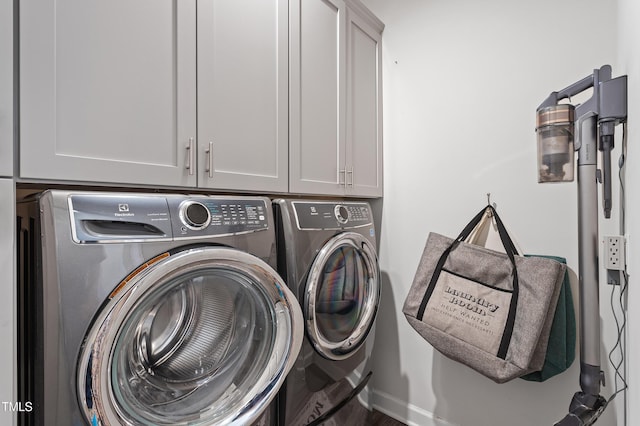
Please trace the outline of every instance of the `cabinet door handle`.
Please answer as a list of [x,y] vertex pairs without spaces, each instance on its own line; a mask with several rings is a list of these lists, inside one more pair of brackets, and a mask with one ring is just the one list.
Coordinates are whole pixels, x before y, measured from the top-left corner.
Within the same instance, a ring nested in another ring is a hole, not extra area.
[[339,186],[346,186],[346,171],[345,169],[341,169],[340,171],[339,169]]
[[193,175],[195,171],[193,166],[194,164],[195,155],[194,142],[194,138],[192,137],[188,139],[190,140],[186,146],[187,154],[187,161],[186,168],[189,172],[188,173],[189,175]]
[[206,171],[208,172],[208,176],[209,178],[213,178],[213,143],[211,140],[208,144],[208,148],[205,152],[207,155],[207,160]]
[[[346,173],[346,186],[350,186],[353,187],[354,183],[354,174],[353,167],[352,165]],[[350,175],[351,179],[347,179]]]

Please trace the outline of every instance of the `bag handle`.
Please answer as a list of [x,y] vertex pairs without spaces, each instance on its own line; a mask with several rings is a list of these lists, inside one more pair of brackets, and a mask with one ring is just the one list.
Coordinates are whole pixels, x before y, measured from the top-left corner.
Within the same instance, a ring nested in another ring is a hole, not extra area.
[[515,320],[519,290],[519,283],[515,259],[515,257],[518,253],[500,217],[492,206],[489,205],[484,208],[469,222],[458,236],[443,253],[438,261],[418,311],[416,318],[422,321],[426,306],[433,292],[441,271],[450,253],[462,242],[468,237],[475,227],[479,224],[487,209],[494,215],[500,238],[506,253],[512,265],[513,287],[512,298],[503,334],[498,351],[496,356],[505,360],[509,346],[513,331]]
[[[499,244],[501,248],[502,246],[497,229],[497,222],[494,218],[494,213],[485,207],[485,212],[480,222],[471,232],[467,238],[465,238],[464,242],[492,249],[489,246],[489,239],[495,234],[498,238],[497,244]],[[514,254],[521,256],[524,253],[513,235],[505,225],[508,234],[515,249]],[[494,246],[497,251],[501,249]]]
[[[517,251],[504,225],[499,216],[493,207],[489,206],[493,211],[501,240],[503,243],[513,266],[512,275],[513,273],[513,289],[512,298],[505,326],[505,330],[503,334],[497,356],[503,359],[507,357],[506,356],[512,335],[515,322],[516,312],[518,303],[519,289],[519,283],[517,270],[514,255]],[[510,248],[506,248],[508,244]]]
[[466,240],[471,233],[481,222],[487,210],[489,210],[490,214],[495,218],[496,223],[501,240],[507,254],[518,255],[518,250],[510,237],[507,230],[496,211],[494,207],[489,204],[484,208],[469,222],[456,239],[457,243]]

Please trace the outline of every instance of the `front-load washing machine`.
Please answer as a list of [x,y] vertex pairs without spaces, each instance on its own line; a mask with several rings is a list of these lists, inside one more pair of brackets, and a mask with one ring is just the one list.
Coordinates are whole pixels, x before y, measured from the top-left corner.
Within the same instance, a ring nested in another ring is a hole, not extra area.
[[[279,395],[280,424],[288,425],[319,424],[331,417],[362,390],[371,374],[369,360],[373,342],[373,330],[380,297],[379,268],[376,250],[376,238],[371,207],[365,202],[280,199],[274,201],[277,231],[278,253],[278,271],[301,304],[305,327],[305,338],[298,358]],[[333,399],[322,392],[334,384],[347,379],[353,389],[343,397]]]
[[19,416],[20,425],[249,425],[262,419],[296,358],[303,338],[302,317],[298,303],[274,269],[276,265],[275,233],[270,199],[257,197],[82,192],[53,190],[44,192],[31,200],[18,203],[19,263],[18,398],[28,409]]

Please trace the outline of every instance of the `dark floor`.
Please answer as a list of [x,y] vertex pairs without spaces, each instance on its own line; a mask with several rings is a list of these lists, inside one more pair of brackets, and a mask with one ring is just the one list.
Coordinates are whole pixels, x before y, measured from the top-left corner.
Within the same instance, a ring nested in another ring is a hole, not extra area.
[[[323,426],[406,426],[405,424],[394,419],[376,410],[370,411],[361,404],[358,398],[353,398],[321,425]],[[340,381],[326,387],[321,391],[314,393],[301,408],[297,417],[288,423],[291,426],[303,426],[317,419],[316,407],[334,407],[346,397],[348,397],[353,388],[346,379]]]
[[384,414],[374,410],[370,417],[370,426],[406,426],[405,424],[398,421]]

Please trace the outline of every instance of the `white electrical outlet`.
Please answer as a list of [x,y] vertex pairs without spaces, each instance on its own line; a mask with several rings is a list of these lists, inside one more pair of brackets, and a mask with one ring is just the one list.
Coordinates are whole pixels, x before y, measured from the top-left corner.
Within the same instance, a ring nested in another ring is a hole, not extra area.
[[604,236],[604,247],[605,267],[609,270],[619,270],[617,271],[625,270],[625,242],[623,236]]

